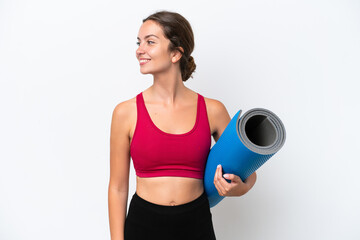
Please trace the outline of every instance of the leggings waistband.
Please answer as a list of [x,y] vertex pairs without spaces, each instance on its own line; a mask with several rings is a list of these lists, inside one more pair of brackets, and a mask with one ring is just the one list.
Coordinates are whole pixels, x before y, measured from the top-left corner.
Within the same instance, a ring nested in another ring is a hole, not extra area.
[[135,192],[132,198],[132,203],[139,205],[148,210],[158,212],[156,213],[163,214],[176,214],[193,211],[195,209],[196,209],[202,205],[208,206],[209,208],[209,204],[206,192],[204,191],[199,197],[187,203],[179,205],[171,206],[163,205],[159,205],[148,201],[142,198]]

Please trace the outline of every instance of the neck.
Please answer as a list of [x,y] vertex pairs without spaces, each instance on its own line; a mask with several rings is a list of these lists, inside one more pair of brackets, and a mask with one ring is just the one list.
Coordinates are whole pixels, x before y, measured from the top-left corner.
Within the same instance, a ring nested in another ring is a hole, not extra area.
[[168,70],[170,71],[160,73],[158,74],[154,74],[153,85],[149,89],[155,101],[159,101],[163,102],[167,104],[174,104],[177,100],[182,98],[185,95],[187,88],[182,81],[181,72],[173,69]]

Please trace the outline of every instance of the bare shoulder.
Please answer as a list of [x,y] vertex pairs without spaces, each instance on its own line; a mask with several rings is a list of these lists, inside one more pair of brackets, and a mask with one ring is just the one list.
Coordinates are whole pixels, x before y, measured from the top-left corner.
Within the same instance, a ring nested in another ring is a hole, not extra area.
[[221,101],[211,98],[204,97],[204,98],[206,105],[207,111],[209,116],[216,117],[218,117],[225,114],[225,115],[228,114],[227,110],[225,106]]
[[114,114],[122,115],[127,114],[131,111],[134,104],[136,104],[136,97],[133,97],[133,98],[123,101],[117,104],[114,109]]
[[129,135],[132,123],[136,117],[136,97],[133,97],[133,98],[123,101],[117,104],[114,108],[112,118],[112,125],[118,126],[122,128],[123,133],[125,131]]
[[136,97],[133,97],[133,98],[126,100],[117,104],[114,109],[113,112],[113,114],[120,118],[124,120],[134,111],[134,104],[136,108]]
[[220,101],[215,99],[204,97],[205,102],[209,121],[211,132],[216,142],[220,136],[227,125],[230,121],[231,119],[227,110],[224,104]]

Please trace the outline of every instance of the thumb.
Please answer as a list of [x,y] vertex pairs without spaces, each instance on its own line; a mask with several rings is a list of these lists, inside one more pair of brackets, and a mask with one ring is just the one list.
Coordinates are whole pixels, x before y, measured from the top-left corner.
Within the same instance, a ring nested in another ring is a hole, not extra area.
[[241,178],[239,176],[232,174],[225,174],[222,176],[226,179],[230,180],[234,182],[242,182]]

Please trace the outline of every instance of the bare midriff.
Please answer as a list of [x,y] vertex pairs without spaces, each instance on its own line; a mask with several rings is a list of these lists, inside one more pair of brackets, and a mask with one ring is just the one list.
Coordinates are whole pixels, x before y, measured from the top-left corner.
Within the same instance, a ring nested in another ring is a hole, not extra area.
[[137,195],[145,200],[155,204],[169,206],[174,206],[184,204],[192,201],[199,197],[204,191],[203,183],[203,179],[190,178],[184,177],[153,177],[143,178],[137,176],[137,182],[136,191]]

